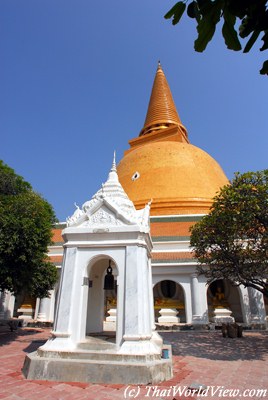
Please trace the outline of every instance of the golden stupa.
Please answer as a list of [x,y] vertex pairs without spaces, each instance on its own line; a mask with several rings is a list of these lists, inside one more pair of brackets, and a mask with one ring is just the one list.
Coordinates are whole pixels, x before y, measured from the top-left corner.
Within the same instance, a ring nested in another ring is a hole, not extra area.
[[117,169],[120,182],[128,195],[138,209],[142,208],[148,201],[152,199],[151,215],[198,214],[204,214],[208,213],[213,198],[220,188],[228,183],[227,178],[219,165],[209,154],[197,147],[190,144],[188,139],[187,130],[181,123],[168,83],[159,62],[154,82],[144,126],[138,138],[132,139],[129,143],[131,148],[126,151],[124,156],[118,165]]

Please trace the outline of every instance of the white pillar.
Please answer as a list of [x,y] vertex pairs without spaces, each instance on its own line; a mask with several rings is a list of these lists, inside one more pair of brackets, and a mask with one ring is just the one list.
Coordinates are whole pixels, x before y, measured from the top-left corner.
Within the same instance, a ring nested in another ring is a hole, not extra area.
[[6,293],[7,292],[4,291],[0,292],[0,319],[4,319],[5,317],[5,303]]
[[146,278],[148,270],[147,251],[145,248],[134,246],[128,246],[126,249],[126,268],[125,287],[125,291],[128,295],[125,299],[125,313],[124,317],[125,323],[125,328],[124,337],[127,341],[129,336],[151,336],[151,319],[148,319],[148,315],[152,315],[149,311],[148,297],[144,295],[145,288],[147,288],[148,283]]
[[159,349],[160,341],[158,343],[153,336],[151,316],[153,312],[152,308],[153,304],[147,291],[152,290],[151,281],[149,277],[150,270],[149,265],[147,248],[144,246],[126,246],[126,267],[124,289],[126,295],[124,299],[124,308],[123,313],[124,329],[123,342],[119,352],[122,354],[159,354]]
[[37,319],[39,313],[40,303],[40,298],[36,298],[36,303],[35,307],[34,320],[38,320]]
[[265,323],[266,314],[265,311],[264,301],[262,293],[251,287],[248,287],[249,299],[250,308],[251,312],[251,321],[249,322],[254,323],[261,324]]
[[190,282],[189,284],[188,282],[181,285],[184,287],[185,293],[185,306],[186,322],[187,324],[191,324],[192,322],[192,306],[191,293]]
[[207,319],[207,313],[208,315],[207,309],[206,290],[204,282],[199,282],[199,280],[197,274],[192,274],[191,277],[191,287],[192,309],[192,322],[196,324],[203,324],[208,322]]
[[52,300],[53,292],[55,292],[51,290],[49,293],[50,293],[50,297],[48,297],[40,299],[40,302],[39,309],[37,317],[37,321],[42,322],[52,322],[51,314]]
[[7,291],[6,294],[6,306],[5,304],[6,310],[6,314],[7,318],[12,318],[14,314],[15,298],[15,297],[11,292]]
[[149,301],[151,313],[151,327],[154,332],[156,328],[155,323],[155,315],[154,304],[153,289],[152,276],[152,272],[151,259],[149,259],[148,268],[148,282],[149,288],[152,288],[149,291]]
[[200,297],[199,288],[199,284],[198,279],[196,274],[192,274],[191,277],[191,287],[192,301],[192,305],[193,321],[195,317],[198,321],[199,320],[201,316]]
[[2,291],[4,292],[0,292],[0,319],[3,319],[12,318],[14,313],[15,296],[13,295],[8,291]]
[[[72,351],[75,347],[72,335],[75,335],[78,328],[73,333],[71,320],[71,316],[75,319],[78,313],[78,308],[77,303],[79,300],[74,292],[75,280],[74,278],[75,274],[75,266],[77,259],[77,247],[65,247],[64,254],[64,260],[61,275],[59,294],[59,300],[57,303],[57,307],[55,315],[55,320],[51,338],[42,346],[42,350],[53,350],[55,349],[63,351],[67,349]],[[81,292],[81,282],[78,281],[78,286],[80,283],[80,294]]]
[[244,287],[245,286],[240,286],[238,289],[240,297],[240,301],[243,319],[243,322],[247,324],[250,324],[251,320],[251,311],[249,301],[249,297],[248,288]]

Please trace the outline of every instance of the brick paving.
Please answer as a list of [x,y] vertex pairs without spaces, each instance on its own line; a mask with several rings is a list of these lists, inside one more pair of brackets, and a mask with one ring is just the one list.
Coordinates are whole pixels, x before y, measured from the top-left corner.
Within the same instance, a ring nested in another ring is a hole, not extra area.
[[[192,398],[197,399],[257,399],[261,398],[268,399],[268,332],[245,332],[243,338],[237,339],[222,338],[220,331],[199,332],[195,331],[167,332],[161,333],[165,341],[171,343],[173,348],[174,377],[170,380],[154,386],[137,386],[96,384],[26,380],[21,374],[21,370],[26,353],[34,351],[49,337],[49,329],[40,329],[22,328],[14,333],[2,328],[0,332],[0,399],[27,400],[47,400],[51,399],[74,400],[103,400],[122,399],[126,398],[171,400],[186,399]],[[202,385],[205,391],[197,393],[192,392],[187,388],[194,387],[195,384]],[[230,392],[224,392],[224,390],[240,390],[240,393]],[[256,391],[261,389],[266,390],[266,394]],[[213,394],[213,390],[218,392]]]

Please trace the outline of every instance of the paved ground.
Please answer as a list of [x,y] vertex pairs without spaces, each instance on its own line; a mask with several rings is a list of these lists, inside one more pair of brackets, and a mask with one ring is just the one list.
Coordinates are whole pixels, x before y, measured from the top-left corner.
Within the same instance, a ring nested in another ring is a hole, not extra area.
[[[263,398],[268,399],[268,332],[247,332],[242,339],[234,339],[222,338],[220,331],[208,332],[166,332],[162,334],[165,340],[173,345],[174,376],[172,380],[164,382],[157,386],[134,386],[75,383],[66,383],[43,381],[29,381],[22,376],[21,370],[26,353],[34,351],[38,347],[49,337],[49,329],[34,329],[24,328],[12,333],[5,329],[0,331],[0,399],[29,400],[59,399],[66,400],[75,400],[84,399],[93,400],[132,399],[158,399],[167,400],[192,398],[197,399],[258,399]],[[195,383],[206,385],[204,392],[195,393],[187,388],[194,387]],[[237,390],[228,393],[227,390]],[[262,393],[257,390],[264,389]]]

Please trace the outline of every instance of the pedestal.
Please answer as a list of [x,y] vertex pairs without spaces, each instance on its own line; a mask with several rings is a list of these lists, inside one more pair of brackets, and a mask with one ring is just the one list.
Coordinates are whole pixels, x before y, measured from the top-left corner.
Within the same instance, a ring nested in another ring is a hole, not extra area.
[[108,310],[109,315],[106,319],[103,324],[103,330],[106,331],[116,331],[116,319],[117,309],[115,308]]
[[29,321],[29,320],[33,319],[33,317],[34,309],[30,308],[19,308],[17,311],[20,313],[22,313],[22,315],[19,315],[18,318],[21,319]]
[[112,308],[108,310],[108,312],[109,316],[106,319],[107,322],[116,322],[116,318],[117,310],[116,308]]
[[221,324],[224,323],[231,323],[235,322],[234,318],[231,316],[232,312],[232,311],[226,308],[221,308],[219,307],[214,309],[214,317],[212,318],[213,322],[217,324],[217,323]]
[[178,311],[175,309],[164,308],[160,310],[159,313],[161,315],[158,319],[158,323],[179,323],[180,321],[180,319],[176,316],[178,315]]

